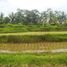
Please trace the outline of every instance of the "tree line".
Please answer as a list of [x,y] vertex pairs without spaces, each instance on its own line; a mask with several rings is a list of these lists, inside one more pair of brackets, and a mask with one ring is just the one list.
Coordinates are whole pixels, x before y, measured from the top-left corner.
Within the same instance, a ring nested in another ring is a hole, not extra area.
[[66,24],[67,22],[67,14],[65,12],[61,11],[53,11],[52,9],[48,9],[45,11],[39,12],[39,11],[35,9],[36,10],[27,10],[17,9],[17,11],[15,13],[13,12],[7,16],[3,16],[5,15],[2,13],[0,13],[0,24],[9,24],[7,23],[16,24],[20,24],[18,23],[25,24],[44,24],[42,25],[47,24]]

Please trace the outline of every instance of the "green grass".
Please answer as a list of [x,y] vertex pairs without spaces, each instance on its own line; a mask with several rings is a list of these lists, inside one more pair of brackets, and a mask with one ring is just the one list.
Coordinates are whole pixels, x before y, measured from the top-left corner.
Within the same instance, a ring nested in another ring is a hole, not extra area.
[[58,25],[50,25],[46,24],[43,26],[39,24],[37,25],[38,24],[34,25],[29,25],[17,24],[0,24],[0,33],[12,33],[25,32],[31,32],[36,31],[34,32],[41,31],[67,31],[67,26],[65,25],[60,25],[62,24]]
[[67,54],[63,53],[57,54],[53,54],[47,53],[49,54],[0,54],[0,64],[38,64],[36,65],[45,64],[66,64],[67,66],[67,59],[66,61],[67,57]]
[[51,42],[63,42],[61,41],[66,42],[67,40],[67,32],[35,32],[29,33],[31,32],[27,33],[14,33],[10,34],[12,33],[4,34],[0,34],[0,43],[28,43],[41,42],[46,42],[44,41]]

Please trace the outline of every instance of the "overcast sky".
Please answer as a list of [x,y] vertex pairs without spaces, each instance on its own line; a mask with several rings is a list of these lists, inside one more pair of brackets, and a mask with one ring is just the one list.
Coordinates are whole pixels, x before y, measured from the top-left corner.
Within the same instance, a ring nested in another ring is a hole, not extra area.
[[14,12],[15,12],[17,8],[24,9],[32,10],[33,9],[38,9],[39,11],[43,11],[47,9],[48,8],[50,8],[54,10],[58,10],[59,12],[59,10],[67,12],[67,0],[0,0],[0,12],[2,12],[6,14],[6,15],[13,11]]

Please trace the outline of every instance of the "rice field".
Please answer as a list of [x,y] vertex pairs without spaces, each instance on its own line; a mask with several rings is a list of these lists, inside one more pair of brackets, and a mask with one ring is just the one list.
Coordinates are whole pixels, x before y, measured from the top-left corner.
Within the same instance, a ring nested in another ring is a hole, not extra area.
[[31,50],[48,50],[61,49],[67,49],[67,42],[40,42],[36,43],[1,43],[0,46],[0,50],[7,50],[14,51],[18,51]]
[[[62,31],[60,32],[34,32],[20,33],[6,33],[0,34],[0,50],[4,50],[15,51],[20,51],[21,52],[27,50],[31,50],[29,51],[36,50],[48,50],[48,51],[56,49],[67,49],[67,40],[66,42],[67,38],[67,33],[65,30],[64,32]],[[45,35],[47,34],[52,34],[50,35]],[[64,41],[59,41],[62,39]],[[54,41],[52,40],[56,40]],[[19,35],[21,36],[18,36]],[[41,36],[38,36],[39,35]],[[57,40],[57,43],[56,41]],[[17,43],[14,43],[15,42]]]
[[[65,53],[66,52],[62,53],[61,52],[59,53],[53,53],[52,55],[50,51],[52,50],[63,49],[67,49],[67,32],[63,32],[63,31],[61,32],[35,32],[19,33],[0,33],[0,67],[67,67],[67,59],[66,61],[67,57],[67,52]],[[35,53],[25,53],[25,51],[31,51]],[[38,53],[34,52],[37,51],[38,51]],[[45,52],[40,52],[40,51],[44,51]],[[60,41],[61,40],[63,41]],[[46,52],[47,51],[49,52]]]

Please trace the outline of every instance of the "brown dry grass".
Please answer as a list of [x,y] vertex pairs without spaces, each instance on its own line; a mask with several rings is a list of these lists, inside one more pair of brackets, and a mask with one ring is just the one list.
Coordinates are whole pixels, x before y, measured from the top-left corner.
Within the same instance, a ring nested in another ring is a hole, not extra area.
[[44,65],[46,64],[41,65],[29,64],[19,64],[21,65],[17,64],[12,65],[14,64],[10,65],[12,64],[5,64],[7,65],[1,64],[0,63],[0,67],[67,67],[65,64],[59,64],[61,65],[57,64],[53,65],[49,64]]
[[17,44],[9,43],[1,43],[0,46],[0,50],[4,50],[17,51],[30,50],[47,50],[60,49],[65,49],[63,48],[67,49],[67,42],[40,42],[36,43],[15,43]]

